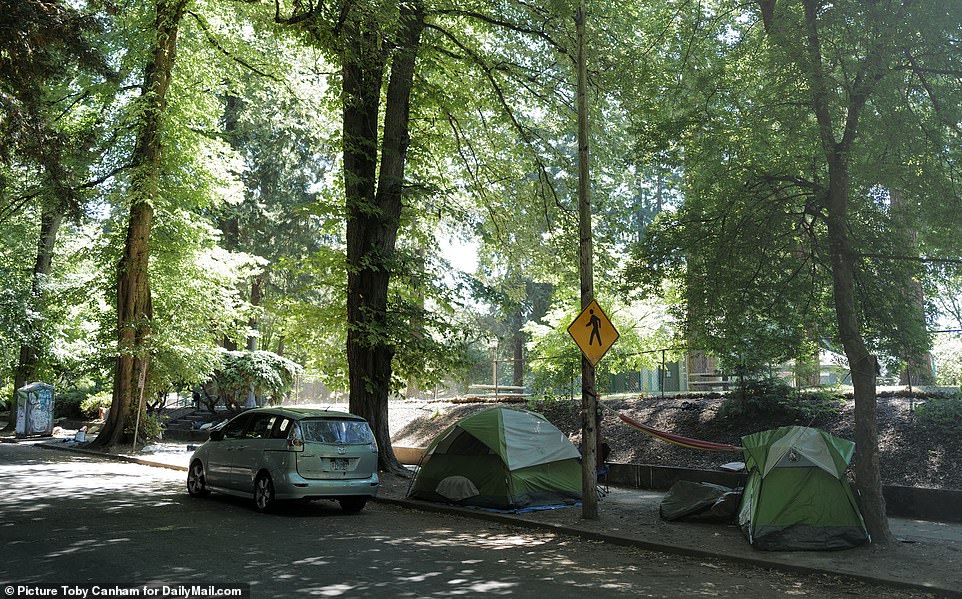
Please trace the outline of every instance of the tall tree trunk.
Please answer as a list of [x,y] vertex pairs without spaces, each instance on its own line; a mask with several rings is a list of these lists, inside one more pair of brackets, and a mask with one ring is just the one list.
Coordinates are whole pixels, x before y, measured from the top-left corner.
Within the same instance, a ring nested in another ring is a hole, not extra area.
[[[425,295],[422,287],[418,287],[416,291],[416,310],[413,314],[409,323],[410,336],[414,341],[415,345],[423,341],[424,337],[424,323]],[[411,373],[408,378],[405,396],[409,399],[417,397],[421,394],[420,384],[415,374]],[[418,262],[418,268],[423,272],[425,265],[425,249],[419,245],[417,250]]]
[[876,359],[869,352],[862,338],[855,297],[855,255],[848,232],[848,166],[843,155],[836,154],[830,158],[829,170],[828,215],[827,221],[831,255],[834,298],[839,335],[849,363],[855,399],[855,437],[857,456],[854,470],[862,513],[873,542],[883,544],[891,542],[891,533],[888,525],[880,472],[877,428]]
[[[228,205],[224,207],[226,212],[219,220],[218,225],[222,235],[224,249],[230,252],[237,252],[240,244],[240,225],[236,206]],[[240,151],[236,133],[242,105],[239,97],[228,91],[224,99],[224,133],[232,149]],[[224,335],[221,341],[222,347],[229,351],[237,350],[237,342],[228,335]]]
[[[44,293],[43,280],[49,273],[58,232],[64,216],[62,206],[51,208],[45,207],[41,215],[41,225],[31,283],[31,302],[42,302]],[[30,338],[21,342],[18,362],[14,372],[13,400],[16,401],[16,390],[22,387],[36,377],[36,370],[38,359],[38,353],[37,342],[35,338],[37,333],[35,324],[30,324]],[[10,431],[15,429],[15,418],[11,417],[2,431]],[[11,407],[11,414],[14,413],[15,402]]]
[[[234,210],[235,206],[229,206],[226,208],[232,212],[229,216],[220,219],[219,225],[223,238],[224,249],[230,252],[237,252],[239,245],[239,239],[240,233],[239,220]],[[228,351],[234,351],[238,349],[238,345],[235,339],[225,333],[221,340],[221,346]],[[233,140],[230,127],[232,122],[236,120],[230,117],[230,111],[228,110],[224,118],[228,124],[225,129],[228,134],[228,138]],[[232,106],[231,100],[232,96],[228,96],[227,107]]]
[[796,357],[795,372],[795,376],[796,386],[800,388],[821,386],[821,368],[820,359],[819,338],[817,326],[810,322],[806,327],[806,340],[810,345],[806,348],[807,352],[802,353]]
[[524,316],[520,305],[513,318],[514,327],[514,333],[512,338],[513,354],[513,377],[512,384],[515,386],[523,386],[524,372],[524,350],[525,334],[522,328],[524,321]]
[[[856,301],[855,284],[856,255],[849,232],[849,156],[858,134],[860,115],[883,71],[882,58],[885,46],[880,39],[871,39],[864,59],[849,80],[850,87],[845,90],[845,106],[832,106],[832,102],[838,95],[824,64],[819,26],[821,0],[803,0],[803,36],[783,22],[790,10],[772,0],[757,0],[768,36],[789,53],[809,88],[811,106],[816,120],[821,148],[828,168],[829,180],[825,198],[836,320],[840,337],[851,371],[855,401],[855,432],[857,452],[855,468],[856,485],[865,522],[874,543],[887,544],[893,539],[886,516],[880,471],[876,414],[877,406],[875,357],[870,354],[862,336]],[[840,138],[836,136],[833,108],[845,118]]]
[[[900,374],[900,384],[917,386],[922,385],[933,385],[935,380],[929,348],[913,345],[905,348],[905,354],[901,356],[907,365]],[[913,312],[912,316],[919,335],[923,335],[926,328],[925,315],[925,298],[921,282],[916,277],[906,277],[902,291],[905,303]],[[902,191],[892,190],[890,209],[895,221],[902,224],[911,222],[907,204]],[[905,244],[902,253],[907,256],[919,256],[918,232],[910,226],[906,226],[901,232],[901,242]]]
[[[251,283],[250,303],[255,309],[260,305],[263,298],[263,290],[268,276],[266,270],[254,277]],[[255,352],[258,348],[259,332],[259,318],[255,315],[249,319],[249,328],[252,333],[247,336],[246,350]]]
[[343,130],[345,185],[347,207],[348,321],[347,351],[350,389],[349,410],[369,420],[380,448],[379,458],[381,470],[403,471],[391,447],[388,417],[388,400],[395,348],[383,335],[387,327],[387,295],[399,223],[406,152],[409,144],[408,120],[415,61],[424,24],[423,7],[418,3],[401,3],[398,48],[393,57],[387,92],[379,172],[375,189],[378,140],[378,112],[385,61],[377,25],[364,17],[348,15],[343,28]]
[[822,148],[828,165],[829,185],[826,199],[827,219],[836,318],[839,334],[849,365],[854,390],[855,412],[855,437],[857,452],[855,468],[856,487],[859,492],[863,518],[874,543],[883,544],[891,543],[892,536],[887,519],[880,472],[877,426],[876,358],[869,353],[862,336],[856,303],[855,284],[856,256],[849,233],[849,155],[857,135],[860,116],[877,77],[879,55],[874,51],[861,65],[847,99],[845,124],[840,140],[836,139],[830,105],[830,94],[822,60],[821,41],[818,27],[819,1],[804,0],[806,32],[806,51],[809,59],[808,72],[813,108],[820,134]]
[[118,266],[117,300],[118,336],[118,353],[115,366],[112,404],[108,418],[93,445],[105,447],[118,445],[123,438],[125,425],[133,410],[140,410],[139,401],[148,367],[152,309],[148,270],[151,228],[154,214],[153,205],[157,198],[161,168],[161,142],[162,124],[175,56],[177,31],[188,0],[158,0],[156,4],[155,37],[152,55],[146,67],[142,96],[144,109],[132,158],[133,170],[130,192],[132,200],[124,252]]

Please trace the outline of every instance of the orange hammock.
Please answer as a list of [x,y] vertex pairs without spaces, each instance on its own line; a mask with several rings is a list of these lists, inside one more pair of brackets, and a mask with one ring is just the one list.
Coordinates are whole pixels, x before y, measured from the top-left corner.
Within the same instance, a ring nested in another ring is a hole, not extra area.
[[623,414],[616,412],[619,418],[626,424],[649,434],[661,440],[684,447],[695,449],[710,451],[737,452],[743,451],[742,447],[732,445],[699,440],[678,435],[658,430],[648,426]]

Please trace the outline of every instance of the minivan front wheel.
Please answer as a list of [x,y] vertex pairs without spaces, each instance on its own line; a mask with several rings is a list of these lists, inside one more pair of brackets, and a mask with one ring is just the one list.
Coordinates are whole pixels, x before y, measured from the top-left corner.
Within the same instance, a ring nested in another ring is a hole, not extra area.
[[198,498],[207,496],[211,493],[206,484],[206,477],[203,465],[200,460],[195,460],[190,466],[188,471],[187,486],[188,494],[192,497]]
[[255,507],[258,512],[266,512],[271,510],[275,504],[275,494],[273,482],[269,474],[262,473],[257,476],[254,486],[254,499]]
[[344,497],[337,500],[339,502],[343,511],[350,513],[356,513],[361,511],[366,505],[368,498],[364,496],[351,496],[349,497]]

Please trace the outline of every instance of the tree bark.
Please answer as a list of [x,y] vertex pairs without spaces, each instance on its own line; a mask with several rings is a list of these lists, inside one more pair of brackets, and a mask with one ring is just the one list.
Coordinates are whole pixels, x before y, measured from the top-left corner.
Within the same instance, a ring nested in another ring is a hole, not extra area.
[[[224,134],[232,149],[240,151],[237,135],[238,124],[242,106],[240,98],[229,91],[225,94],[224,103]],[[219,220],[218,226],[221,231],[224,249],[230,252],[237,252],[240,245],[240,224],[236,206],[229,205],[224,207],[225,213]],[[236,351],[238,347],[237,342],[228,335],[223,335],[220,346],[229,351]]]
[[[255,308],[260,306],[263,296],[263,289],[266,284],[268,276],[266,270],[254,277],[251,283],[250,300],[250,304]],[[255,315],[249,319],[249,328],[252,333],[247,336],[246,347],[247,351],[257,351],[259,343],[259,318]]]
[[[935,384],[935,377],[932,365],[932,356],[926,347],[911,346],[905,348],[905,353],[901,356],[906,365],[900,374],[900,384],[914,386]],[[902,291],[905,303],[913,312],[912,317],[919,331],[925,331],[925,297],[922,285],[918,279],[913,277],[906,277]],[[901,224],[910,222],[907,203],[902,192],[897,190],[891,190],[890,195],[891,199],[890,208],[895,221]],[[918,232],[910,226],[905,226],[899,233],[904,246],[901,253],[907,256],[919,256]]]
[[[419,287],[416,291],[416,311],[412,316],[409,323],[410,336],[416,344],[422,342],[424,338],[424,323],[425,295],[423,289]],[[415,398],[419,396],[421,392],[419,381],[416,376],[412,373],[408,378],[405,396],[409,399]],[[417,250],[418,262],[418,268],[423,271],[425,267],[425,257],[426,253],[423,247],[419,246]]]
[[387,311],[388,290],[399,224],[406,153],[409,143],[408,120],[416,57],[424,24],[423,7],[418,3],[401,3],[398,45],[392,60],[386,98],[383,137],[380,147],[380,169],[377,173],[378,133],[378,116],[383,75],[386,65],[377,24],[368,17],[348,15],[342,31],[343,119],[344,170],[347,209],[348,323],[347,350],[350,389],[349,400],[350,411],[368,419],[379,445],[379,462],[382,470],[403,471],[391,446],[388,416],[388,400],[395,348],[385,332],[390,330]]
[[520,305],[513,318],[514,326],[514,333],[512,338],[513,352],[513,375],[512,384],[519,387],[523,386],[524,372],[524,350],[525,334],[522,328],[524,321],[524,316]]
[[[63,207],[52,208],[44,208],[41,217],[40,232],[37,245],[37,253],[32,274],[31,287],[31,302],[41,302],[44,294],[43,280],[49,273],[53,256],[53,252],[60,226],[64,217]],[[35,324],[30,326],[30,338],[21,342],[20,346],[18,362],[14,372],[13,401],[11,408],[11,413],[15,413],[16,390],[35,379],[38,360],[38,349],[35,337],[37,332]],[[11,431],[15,429],[15,418],[10,418],[3,431]]]
[[188,0],[158,0],[156,4],[155,39],[152,55],[146,67],[142,92],[144,109],[132,158],[133,176],[130,185],[131,206],[124,251],[118,266],[117,300],[118,350],[115,367],[112,404],[107,421],[92,445],[103,447],[117,446],[123,438],[125,426],[133,410],[140,410],[140,394],[145,383],[148,367],[152,309],[148,272],[151,228],[154,215],[153,204],[158,196],[162,151],[161,138],[167,93],[175,58],[177,31]]
[[[593,245],[589,166],[589,138],[586,90],[587,80],[585,45],[585,2],[581,0],[575,15],[577,47],[576,65],[577,77],[577,92],[578,167],[580,295],[581,308],[585,309],[594,298],[593,269]],[[591,520],[599,518],[596,488],[597,483],[598,429],[599,424],[595,367],[586,357],[582,356],[582,490],[582,518]]]
[[806,327],[806,340],[810,345],[807,352],[801,354],[796,357],[795,376],[796,385],[798,388],[813,387],[817,387],[821,385],[821,371],[819,342],[819,336],[817,326],[813,323],[809,323]]
[[855,296],[855,256],[848,233],[847,207],[848,203],[848,166],[843,156],[830,156],[829,170],[828,217],[827,221],[832,267],[833,289],[839,335],[849,363],[855,399],[855,438],[857,457],[854,470],[863,518],[874,543],[886,544],[892,541],[887,519],[880,472],[878,443],[875,357],[870,354],[861,335]]

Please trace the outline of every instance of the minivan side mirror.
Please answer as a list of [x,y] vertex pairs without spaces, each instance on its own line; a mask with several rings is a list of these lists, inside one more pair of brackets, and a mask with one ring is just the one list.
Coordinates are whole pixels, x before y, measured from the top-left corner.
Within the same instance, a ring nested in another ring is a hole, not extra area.
[[209,439],[212,441],[220,441],[224,439],[224,432],[221,430],[212,430],[209,435]]

